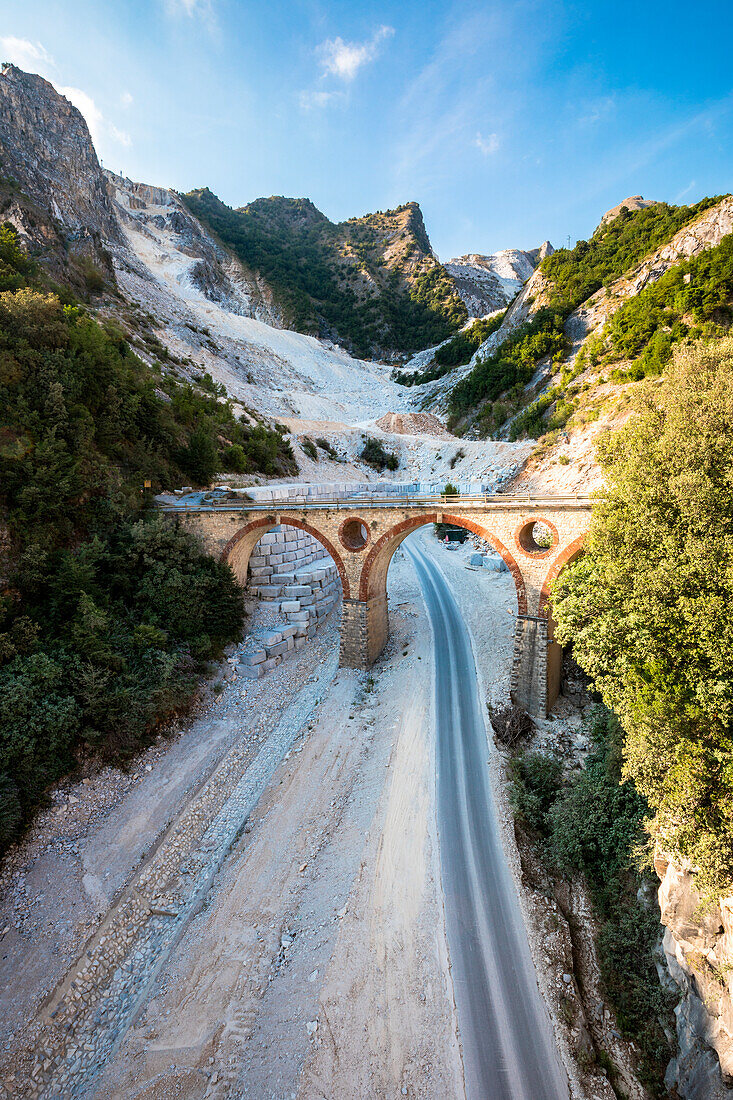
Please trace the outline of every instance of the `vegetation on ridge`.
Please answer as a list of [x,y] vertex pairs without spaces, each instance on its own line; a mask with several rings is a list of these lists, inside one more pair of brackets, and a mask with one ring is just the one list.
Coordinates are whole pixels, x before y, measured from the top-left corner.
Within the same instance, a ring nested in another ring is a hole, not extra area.
[[[494,402],[501,396],[504,400],[496,407],[487,404],[481,411],[478,424],[484,435],[495,432],[514,406],[521,405],[525,387],[542,361],[551,357],[557,364],[563,360],[567,345],[563,327],[571,312],[603,286],[608,286],[693,219],[721,200],[717,198],[707,198],[692,206],[675,207],[662,203],[632,212],[624,208],[614,220],[598,227],[590,241],[579,241],[573,249],[559,249],[542,260],[540,270],[548,284],[543,292],[542,307],[506,340],[493,355],[481,362],[453,388],[449,405],[453,424],[483,402]],[[538,418],[531,416],[526,428]]]
[[192,213],[224,242],[247,268],[264,276],[293,329],[343,341],[358,356],[419,350],[447,339],[466,319],[467,313],[446,270],[433,258],[418,206],[411,204],[333,225],[309,200],[277,197],[258,200],[236,211],[222,203],[207,187],[182,196]]
[[203,667],[242,629],[242,596],[230,571],[204,554],[190,536],[146,512],[145,479],[156,489],[189,479],[204,484],[222,464],[257,468],[288,460],[279,433],[241,423],[221,397],[155,373],[136,357],[114,323],[98,324],[79,306],[47,292],[10,226],[0,227],[0,482],[0,846],[9,841],[43,795],[47,785],[73,767],[81,749],[92,749],[112,759],[128,756],[153,727],[190,698]]

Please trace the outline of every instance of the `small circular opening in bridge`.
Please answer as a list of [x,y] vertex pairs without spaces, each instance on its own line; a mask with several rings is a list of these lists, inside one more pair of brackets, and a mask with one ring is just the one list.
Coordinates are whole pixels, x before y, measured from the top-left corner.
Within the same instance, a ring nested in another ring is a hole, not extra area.
[[345,521],[342,525],[339,532],[340,542],[350,551],[355,552],[364,548],[369,540],[369,531],[365,522],[357,518],[352,518]]
[[556,530],[547,523],[541,520],[526,523],[519,532],[518,539],[521,549],[526,553],[535,556],[544,556],[550,553],[558,538]]

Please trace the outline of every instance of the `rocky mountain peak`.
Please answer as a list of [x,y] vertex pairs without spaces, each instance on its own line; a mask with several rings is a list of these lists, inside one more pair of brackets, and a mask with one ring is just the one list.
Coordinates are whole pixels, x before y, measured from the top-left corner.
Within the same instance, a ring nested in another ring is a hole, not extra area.
[[506,307],[514,298],[526,281],[530,278],[541,259],[552,253],[553,249],[549,241],[545,241],[542,245],[529,251],[514,249],[505,249],[489,255],[470,254],[447,261],[444,266],[455,282],[457,291],[467,308],[470,315],[478,317]]
[[37,74],[25,73],[12,64],[4,64],[0,72],[0,172],[6,181],[11,181],[67,230],[85,236],[96,233],[106,238],[116,238],[118,229],[102,171],[94,149],[87,124],[80,112],[47,81]]
[[527,251],[526,254],[532,262],[534,266],[538,266],[541,261],[547,256],[551,255],[555,251],[549,240],[545,240],[539,247]]
[[259,220],[272,222],[283,228],[290,228],[296,230],[304,230],[327,223],[328,219],[309,198],[293,198],[281,196],[272,196],[264,198],[259,198],[238,209],[238,211],[252,216]]
[[405,213],[405,230],[414,237],[418,245],[425,254],[435,256],[429,239],[421,209],[417,202],[411,201],[398,208],[398,213]]
[[617,205],[611,208],[603,215],[599,224],[599,228],[613,221],[620,213],[623,207],[630,211],[634,211],[646,208],[650,206],[657,205],[657,201],[644,199],[642,195],[634,195],[627,198]]

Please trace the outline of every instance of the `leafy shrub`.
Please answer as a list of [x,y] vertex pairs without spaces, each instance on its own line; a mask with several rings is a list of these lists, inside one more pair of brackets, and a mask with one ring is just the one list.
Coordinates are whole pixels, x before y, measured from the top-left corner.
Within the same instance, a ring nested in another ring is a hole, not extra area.
[[583,770],[562,788],[545,816],[550,861],[569,877],[582,872],[588,885],[600,926],[597,942],[601,972],[609,997],[615,1008],[621,1033],[635,1041],[642,1054],[642,1078],[655,1095],[664,1096],[662,1079],[671,1052],[663,1029],[672,1023],[672,998],[660,986],[655,964],[655,954],[661,935],[659,911],[655,903],[642,904],[638,896],[645,879],[638,869],[648,805],[631,782],[621,782],[622,729],[612,713],[601,707],[596,711],[586,729],[595,747]]
[[477,320],[467,329],[463,330],[437,349],[435,353],[434,360],[438,366],[451,368],[468,363],[475,352],[488,337],[500,328],[505,315],[505,311],[490,317]]
[[562,764],[556,756],[539,752],[527,752],[512,758],[510,765],[510,779],[509,800],[517,818],[530,828],[541,833],[547,832],[547,816],[560,788],[562,777]]
[[359,457],[367,464],[380,471],[385,469],[396,470],[399,466],[399,461],[396,455],[387,451],[381,441],[373,437],[367,437]]
[[728,891],[733,880],[733,628],[728,611],[732,599],[733,555],[729,531],[733,528],[733,507],[729,487],[733,474],[733,339],[725,338],[716,343],[676,349],[663,383],[638,397],[636,413],[621,430],[604,437],[597,450],[607,486],[595,505],[585,555],[566,569],[555,583],[553,603],[560,642],[573,641],[575,657],[594,680],[606,703],[617,713],[624,729],[624,770],[654,812],[653,831],[665,848],[698,868],[697,885],[710,897]]
[[180,465],[195,484],[209,485],[217,472],[218,464],[218,448],[212,429],[208,424],[203,423],[196,427],[190,436],[187,444],[180,454]]
[[654,963],[661,932],[658,907],[652,902],[639,902],[640,889],[646,881],[639,867],[647,805],[631,782],[621,782],[622,729],[613,714],[601,706],[585,721],[585,732],[594,746],[585,768],[563,782],[561,761],[555,756],[538,752],[525,752],[514,757],[510,764],[509,799],[519,823],[534,833],[538,854],[553,875],[572,879],[582,874],[587,884],[598,922],[597,947],[603,981],[623,1035],[633,1039],[640,1051],[640,1074],[653,1096],[664,1096],[663,1076],[671,1053],[664,1029],[673,1029],[672,998],[661,988]]
[[316,445],[309,437],[306,436],[301,439],[301,446],[305,454],[312,460],[318,462],[318,453]]
[[21,821],[22,811],[16,785],[7,775],[0,775],[0,852],[12,841],[16,834]]
[[332,460],[337,461],[338,459],[338,453],[330,442],[321,437],[317,437],[315,441],[318,447],[326,452]]

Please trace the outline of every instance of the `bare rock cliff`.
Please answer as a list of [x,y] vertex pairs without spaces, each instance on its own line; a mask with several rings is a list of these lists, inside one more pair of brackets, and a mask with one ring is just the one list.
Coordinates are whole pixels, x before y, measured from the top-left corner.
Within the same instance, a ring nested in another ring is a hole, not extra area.
[[666,928],[663,944],[668,972],[681,994],[675,1013],[679,1051],[667,1070],[666,1085],[686,1100],[729,1100],[733,1081],[733,898],[721,898],[716,906],[702,907],[693,872],[659,855],[654,862],[660,879],[659,898],[662,921]]
[[105,179],[94,149],[86,122],[80,112],[48,82],[38,75],[25,73],[13,65],[5,64],[0,71],[0,170],[5,181],[12,181],[38,206],[47,210],[70,234],[85,235],[96,233],[102,237],[115,238],[119,231],[107,190]]
[[[269,287],[248,270],[199,223],[175,191],[136,182],[106,170],[105,174],[116,214],[122,227],[128,249],[150,274],[163,271],[186,294],[186,286],[197,289],[207,299],[238,315],[254,318],[282,328],[282,317],[274,305]],[[115,257],[121,268],[133,268],[135,264],[125,250],[115,250]]]
[[481,317],[498,310],[506,308],[533,274],[537,265],[544,256],[552,253],[553,249],[548,240],[539,247],[528,251],[508,249],[489,255],[471,254],[449,260],[443,266],[453,279],[458,293],[466,306],[470,316]]
[[600,223],[601,226],[613,221],[620,213],[623,207],[632,212],[633,211],[656,205],[656,200],[648,200],[639,195],[628,197],[620,203],[608,210],[603,216]]

